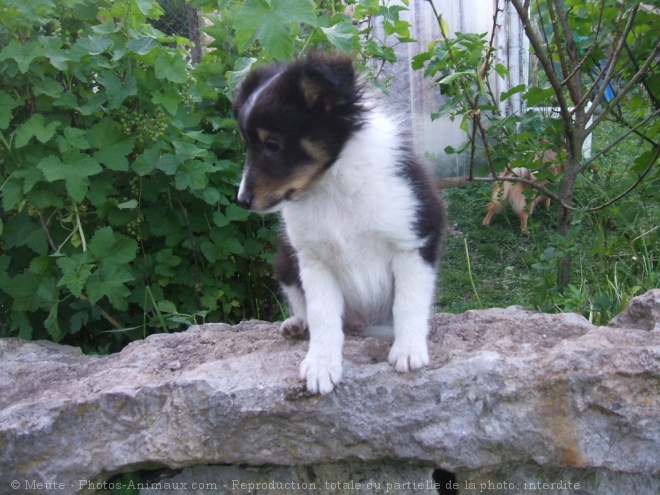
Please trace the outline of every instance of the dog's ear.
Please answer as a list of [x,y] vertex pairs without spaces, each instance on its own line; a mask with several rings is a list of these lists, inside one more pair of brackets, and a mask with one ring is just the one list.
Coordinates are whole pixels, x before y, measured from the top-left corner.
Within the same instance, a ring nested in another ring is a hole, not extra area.
[[307,104],[310,108],[321,106],[328,112],[338,106],[347,104],[354,99],[356,77],[352,62],[349,57],[325,57],[309,56],[303,65],[302,73],[300,81],[300,89]]

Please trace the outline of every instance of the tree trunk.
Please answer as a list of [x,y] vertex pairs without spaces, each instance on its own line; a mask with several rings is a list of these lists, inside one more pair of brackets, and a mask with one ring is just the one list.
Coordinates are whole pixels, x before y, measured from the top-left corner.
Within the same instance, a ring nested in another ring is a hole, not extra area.
[[[574,201],[574,196],[575,184],[580,168],[582,149],[585,138],[584,127],[585,129],[584,116],[584,110],[578,110],[575,114],[575,122],[570,126],[565,126],[566,140],[566,159],[565,168],[560,196],[565,205],[572,206]],[[573,213],[569,208],[560,207],[557,223],[557,230],[560,235],[566,239],[569,235]],[[570,281],[571,269],[571,259],[570,254],[566,254],[566,256],[561,260],[558,275],[558,283],[560,288],[564,288]]]

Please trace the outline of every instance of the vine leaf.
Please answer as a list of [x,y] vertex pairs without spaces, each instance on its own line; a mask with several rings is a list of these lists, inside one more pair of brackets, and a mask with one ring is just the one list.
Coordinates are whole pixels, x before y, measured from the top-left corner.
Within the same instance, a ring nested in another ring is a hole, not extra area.
[[35,114],[22,124],[16,132],[15,143],[15,148],[20,148],[28,144],[32,137],[36,137],[39,142],[45,143],[53,137],[60,122],[56,120],[46,124],[45,117],[41,114]]
[[41,160],[37,166],[43,173],[47,181],[52,182],[59,180],[64,180],[69,194],[73,200],[79,203],[83,201],[89,188],[89,181],[88,177],[96,174],[102,171],[102,168],[94,158],[88,155],[80,153],[78,150],[70,150],[62,155],[65,160],[61,160],[56,156],[49,156]]
[[294,52],[294,42],[291,27],[292,23],[303,23],[313,26],[317,25],[317,19],[314,4],[306,0],[247,0],[239,10],[234,23],[239,50],[244,51],[255,43],[258,39],[264,48],[274,59],[283,60],[291,58]]

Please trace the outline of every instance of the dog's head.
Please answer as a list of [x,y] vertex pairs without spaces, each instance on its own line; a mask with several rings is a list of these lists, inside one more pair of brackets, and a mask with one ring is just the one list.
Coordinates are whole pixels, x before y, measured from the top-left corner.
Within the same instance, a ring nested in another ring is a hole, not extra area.
[[247,156],[238,195],[238,205],[257,211],[275,211],[286,201],[295,200],[315,186],[335,161],[352,132],[360,126],[363,109],[361,103],[361,88],[350,59],[346,57],[308,56],[306,59],[258,68],[247,75],[234,98],[233,111],[242,138],[247,148]]

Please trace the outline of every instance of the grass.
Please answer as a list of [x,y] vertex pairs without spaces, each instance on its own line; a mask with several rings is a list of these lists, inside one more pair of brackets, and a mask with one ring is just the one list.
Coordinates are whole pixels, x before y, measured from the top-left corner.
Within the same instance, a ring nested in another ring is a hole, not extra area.
[[[447,228],[436,309],[440,311],[458,312],[481,307],[504,307],[512,305],[533,306],[530,294],[531,285],[527,279],[532,273],[532,265],[537,261],[554,230],[556,215],[556,205],[547,210],[539,207],[529,221],[529,235],[523,235],[520,230],[519,219],[509,207],[493,218],[488,228],[481,225],[491,193],[491,186],[487,184],[473,184],[444,191],[444,197],[447,208]],[[466,250],[469,254],[469,270]]]
[[[641,184],[637,190],[614,205],[598,213],[578,213],[574,216],[573,239],[567,246],[557,241],[555,233],[558,208],[554,203],[549,210],[538,207],[529,220],[529,235],[521,235],[518,218],[508,207],[493,218],[488,228],[481,225],[491,193],[490,184],[475,184],[443,191],[448,215],[446,236],[435,310],[443,312],[460,312],[470,309],[516,305],[547,311],[572,311],[580,313],[596,324],[604,324],[626,307],[630,299],[660,285],[660,173]],[[632,157],[638,156],[641,142],[631,137],[597,162],[597,171],[584,174],[577,183],[576,198],[583,204],[599,204],[625,189],[634,179]],[[556,285],[556,262],[567,248],[572,254],[571,285],[561,290]],[[599,127],[594,136],[594,150],[598,149],[622,131],[616,124],[607,123]]]

